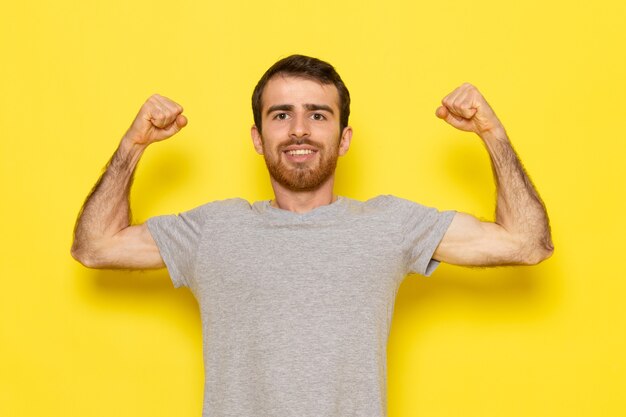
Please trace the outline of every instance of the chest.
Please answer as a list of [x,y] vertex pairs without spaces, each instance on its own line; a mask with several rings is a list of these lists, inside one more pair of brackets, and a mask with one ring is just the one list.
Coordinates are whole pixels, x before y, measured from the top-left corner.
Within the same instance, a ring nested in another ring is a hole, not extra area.
[[326,309],[341,309],[351,302],[368,308],[377,309],[386,305],[394,294],[402,275],[403,255],[400,250],[397,237],[382,225],[354,222],[332,222],[313,224],[302,223],[286,224],[239,225],[225,223],[206,233],[201,242],[195,271],[201,298],[200,303],[206,306],[218,307],[223,312],[237,305],[237,315],[246,310],[252,314],[272,308],[300,311]]

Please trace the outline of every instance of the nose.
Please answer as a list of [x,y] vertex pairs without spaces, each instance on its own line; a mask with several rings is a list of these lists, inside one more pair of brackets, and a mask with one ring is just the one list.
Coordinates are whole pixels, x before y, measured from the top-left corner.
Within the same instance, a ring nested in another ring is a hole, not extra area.
[[290,125],[290,136],[293,138],[298,138],[307,137],[310,135],[310,131],[308,121],[304,115],[298,114],[294,116]]

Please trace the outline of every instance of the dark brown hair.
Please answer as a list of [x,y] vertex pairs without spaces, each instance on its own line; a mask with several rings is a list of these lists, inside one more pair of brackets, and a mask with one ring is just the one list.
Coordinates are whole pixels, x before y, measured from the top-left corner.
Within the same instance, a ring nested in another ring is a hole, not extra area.
[[257,84],[253,92],[252,99],[252,106],[254,121],[257,128],[261,133],[262,125],[262,93],[268,81],[276,75],[281,74],[311,79],[319,82],[322,84],[334,84],[338,91],[339,96],[340,120],[340,133],[347,126],[350,112],[350,96],[347,88],[333,66],[326,62],[315,58],[302,55],[292,55],[278,61],[267,70]]

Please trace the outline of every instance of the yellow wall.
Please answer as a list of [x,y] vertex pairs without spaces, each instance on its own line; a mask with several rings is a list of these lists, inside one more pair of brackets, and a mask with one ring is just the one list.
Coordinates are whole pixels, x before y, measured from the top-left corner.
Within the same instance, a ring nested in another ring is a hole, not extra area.
[[174,290],[165,272],[88,271],[69,256],[71,237],[77,212],[143,101],[155,91],[184,105],[190,124],[177,137],[149,148],[138,167],[131,203],[137,222],[158,214],[181,212],[211,200],[240,196],[252,201],[272,197],[262,157],[255,153],[249,139],[251,91],[263,71],[278,59],[294,52],[317,56],[334,64],[351,90],[354,136],[351,150],[338,164],[337,192],[360,200],[387,192],[442,209],[457,209],[491,219],[494,203],[494,187],[487,155],[477,136],[455,130],[433,114],[441,99],[464,80],[476,85],[496,111],[548,207],[556,248],[555,256],[537,267],[470,269],[443,265],[431,278],[407,277],[398,295],[389,348],[389,416],[489,416],[623,416],[626,412],[626,327],[624,258],[626,77],[626,3],[621,0],[584,2],[532,0],[510,3],[497,0],[424,2],[404,1],[295,2],[101,1],[60,0],[4,3],[0,17],[0,223],[0,280],[0,416],[151,416],[200,416],[203,382],[199,318],[195,302],[188,290]]

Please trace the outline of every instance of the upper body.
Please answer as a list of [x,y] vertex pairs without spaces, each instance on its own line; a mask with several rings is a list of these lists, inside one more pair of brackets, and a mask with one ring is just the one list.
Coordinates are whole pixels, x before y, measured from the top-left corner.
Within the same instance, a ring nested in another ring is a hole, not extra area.
[[383,417],[386,412],[386,353],[396,293],[405,276],[409,274],[431,275],[439,263],[432,259],[432,255],[454,215],[454,211],[441,211],[390,195],[381,195],[363,202],[342,196],[332,203],[299,213],[274,207],[266,200],[252,203],[240,198],[214,201],[176,215],[155,216],[147,220],[148,227],[158,246],[175,287],[189,287],[198,302],[202,325],[205,371],[204,416],[247,416],[251,415],[337,417]]
[[533,265],[549,257],[553,251],[546,209],[522,167],[497,116],[476,88],[466,82],[446,96],[435,114],[456,128],[477,134],[489,151],[497,187],[496,218],[493,222],[482,221],[467,213],[437,210],[394,196],[379,196],[363,202],[334,194],[334,177],[337,159],[348,152],[353,132],[348,124],[349,93],[331,65],[309,57],[293,56],[277,62],[260,80],[253,94],[254,124],[250,130],[254,149],[265,158],[275,198],[251,204],[241,199],[214,201],[176,215],[155,216],[142,224],[131,225],[128,193],[137,161],[149,144],[169,138],[187,124],[181,105],[155,94],[142,107],[106,170],[85,204],[78,220],[71,254],[88,267],[142,269],[167,267],[175,286],[189,286],[199,302],[202,318],[206,377],[204,415],[385,416],[386,344],[395,295],[402,278],[411,273],[430,275],[441,261],[461,265]]
[[[348,124],[350,97],[344,83],[331,65],[310,57],[292,56],[278,62],[266,72],[257,85],[253,94],[253,110],[255,122],[250,131],[255,151],[264,156],[275,196],[270,205],[286,210],[303,213],[335,201],[334,178],[337,159],[348,152],[353,130]],[[454,264],[475,266],[536,264],[550,256],[553,250],[547,215],[543,204],[512,148],[503,126],[485,99],[473,85],[466,82],[445,97],[435,114],[458,129],[475,133],[480,137],[490,154],[498,191],[495,222],[482,221],[467,213],[457,212],[433,255],[433,259]],[[146,224],[130,225],[128,209],[105,225],[101,222],[95,225],[101,229],[93,233],[94,225],[83,227],[83,236],[76,235],[72,251],[74,256],[86,265],[96,267],[161,268],[165,266]],[[171,137],[187,124],[182,106],[163,96],[153,95],[144,105],[122,140],[118,151],[128,156],[118,164],[124,169],[134,165],[149,144]]]

